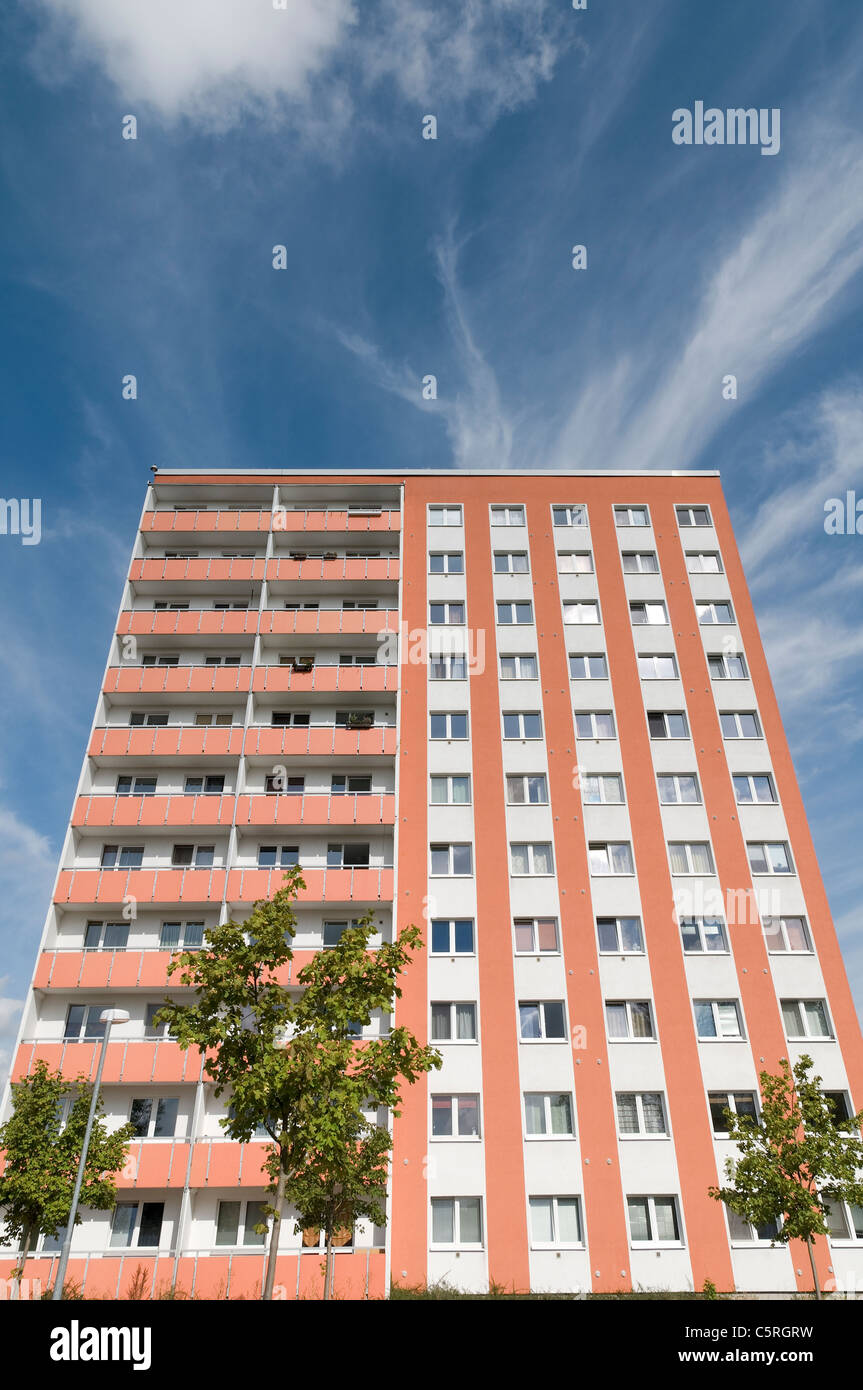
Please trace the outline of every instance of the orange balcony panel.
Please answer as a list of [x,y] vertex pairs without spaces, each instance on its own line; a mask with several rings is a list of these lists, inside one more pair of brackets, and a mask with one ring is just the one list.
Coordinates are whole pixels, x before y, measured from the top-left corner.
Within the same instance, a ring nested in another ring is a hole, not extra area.
[[204,754],[218,756],[238,756],[242,750],[243,728],[239,726],[135,728],[118,727],[112,728],[98,728],[93,732],[88,751],[91,756],[143,758],[150,756],[187,756]]
[[141,953],[137,981],[139,987],[154,987],[163,988],[167,986],[169,979],[167,968],[173,955],[166,951],[146,951]]
[[198,903],[222,900],[226,871],[219,869],[137,869],[79,869],[60,872],[54,899],[57,903],[80,903],[119,904],[131,898],[141,902],[167,903],[184,902]]
[[176,531],[180,532],[197,531],[269,531],[271,519],[271,511],[258,509],[232,510],[221,510],[181,511],[167,510],[149,511],[144,514],[141,526],[141,531]]
[[361,582],[366,580],[381,581],[399,581],[399,560],[395,557],[372,557],[368,559],[340,557],[334,560],[313,559],[299,560],[288,558],[273,558],[267,562],[266,576],[268,580],[327,582]]
[[283,634],[296,633],[308,635],[318,632],[333,634],[377,633],[383,631],[398,632],[398,609],[327,609],[309,610],[265,609],[260,614],[260,629],[262,633]]
[[[214,1300],[226,1299],[232,1272],[237,1257],[233,1256],[229,1258],[221,1255],[211,1255],[192,1264],[195,1297],[199,1299]],[[191,1290],[191,1281],[187,1287]]]
[[[141,1143],[130,1150],[130,1156],[136,1159],[135,1168],[135,1177],[128,1179],[126,1185],[141,1188],[162,1188],[170,1186],[174,1145],[165,1143]],[[187,1146],[183,1144],[183,1149],[187,1153]]]
[[[372,868],[366,869],[320,869],[303,867],[303,877],[307,886],[298,894],[298,902],[390,901],[393,895],[393,869]],[[283,869],[232,869],[228,876],[227,896],[229,901],[243,903],[271,898],[283,884]]]
[[357,666],[317,665],[309,672],[297,671],[288,665],[255,667],[252,688],[256,691],[292,691],[296,693],[315,691],[325,692],[396,691],[398,683],[398,672],[394,665]]
[[260,580],[264,577],[265,563],[264,559],[210,557],[194,559],[137,559],[133,561],[129,576],[131,581],[166,582],[229,580],[248,582]]
[[394,795],[385,793],[349,794],[336,796],[308,794],[297,796],[273,794],[242,796],[237,801],[237,825],[290,826],[305,824],[352,824],[369,825],[392,824],[394,820]]
[[210,1145],[209,1166],[207,1184],[214,1187],[234,1187],[239,1183],[242,1151],[242,1147],[239,1143],[220,1142]]
[[143,983],[140,979],[142,963],[148,954],[138,950],[130,950],[109,953],[111,965],[109,979],[109,983],[112,988],[134,988]]
[[251,666],[204,666],[146,667],[127,665],[108,669],[103,688],[106,693],[145,693],[149,694],[178,693],[248,692],[251,676]]
[[125,610],[119,617],[117,630],[118,634],[170,636],[177,635],[226,635],[255,634],[258,618],[257,608],[224,610],[210,609],[166,610]]
[[275,532],[316,532],[335,531],[366,532],[399,531],[401,523],[400,511],[381,507],[380,512],[364,515],[343,510],[323,509],[287,510],[277,514],[277,521],[273,528]]
[[21,1043],[16,1053],[9,1080],[17,1081],[31,1074],[39,1060],[44,1060],[51,1072],[59,1071],[64,1049],[62,1042],[37,1043],[31,1040]]
[[110,979],[113,956],[113,952],[91,951],[82,953],[79,982],[81,988],[107,988]]

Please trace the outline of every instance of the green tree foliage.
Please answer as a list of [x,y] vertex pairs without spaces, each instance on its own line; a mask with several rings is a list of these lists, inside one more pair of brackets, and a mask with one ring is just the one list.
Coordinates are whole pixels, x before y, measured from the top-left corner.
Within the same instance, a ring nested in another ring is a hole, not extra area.
[[863,1112],[843,1120],[838,1119],[831,1101],[821,1089],[821,1077],[812,1075],[813,1060],[804,1054],[792,1068],[786,1059],[781,1060],[779,1074],[760,1072],[761,1114],[760,1121],[725,1110],[729,1136],[737,1145],[737,1156],[725,1160],[726,1186],[709,1188],[709,1196],[724,1203],[745,1221],[756,1227],[782,1221],[775,1240],[783,1244],[799,1237],[807,1244],[817,1299],[821,1294],[814,1257],[814,1236],[828,1234],[827,1217],[831,1204],[844,1201],[863,1206],[863,1184],[857,1175],[863,1167],[863,1143],[860,1136]]
[[[72,1081],[50,1072],[45,1061],[39,1061],[31,1075],[11,1085],[13,1113],[0,1128],[0,1147],[4,1152],[4,1168],[0,1180],[0,1204],[4,1218],[4,1241],[20,1243],[16,1278],[21,1279],[27,1258],[40,1233],[55,1237],[68,1220],[92,1096],[92,1086],[84,1076]],[[80,1224],[80,1207],[110,1211],[116,1202],[115,1177],[123,1165],[133,1129],[129,1124],[109,1133],[100,1117],[104,1113],[100,1096],[91,1135],[76,1224]],[[69,1096],[73,1099],[64,1125],[60,1120]]]

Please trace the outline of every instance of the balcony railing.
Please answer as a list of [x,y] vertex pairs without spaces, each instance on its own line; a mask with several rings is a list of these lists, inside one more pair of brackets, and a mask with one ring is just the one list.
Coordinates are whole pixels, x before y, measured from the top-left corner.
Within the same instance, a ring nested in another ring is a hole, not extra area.
[[305,728],[284,728],[276,726],[256,726],[246,730],[244,752],[246,756],[263,756],[275,759],[282,757],[350,757],[354,755],[395,757],[398,737],[393,726],[379,726],[355,730],[339,728],[329,725],[313,725]]
[[[393,868],[389,866],[364,868],[312,868],[302,865],[302,874],[306,887],[298,893],[297,902],[337,902],[341,903],[391,901],[393,897]],[[246,903],[273,896],[283,885],[284,870],[279,868],[265,869],[251,867],[229,869],[226,897],[232,903]]]
[[305,791],[299,794],[286,792],[210,795],[123,795],[90,793],[77,798],[71,824],[93,828],[214,828],[231,826],[236,816],[237,825],[377,825],[394,823],[394,795],[386,792],[338,793]]
[[395,692],[398,687],[398,668],[396,664],[350,665],[320,664],[313,663],[310,671],[290,665],[265,665],[255,667],[252,687],[255,692],[268,691],[326,692],[385,691]]
[[401,528],[400,510],[383,507],[379,510],[371,507],[361,510],[335,509],[326,507],[272,510],[263,508],[257,509],[220,508],[192,510],[159,509],[145,513],[141,525],[142,533],[211,533],[266,532],[272,529],[275,535],[288,536],[292,533],[373,532],[395,532]]
[[227,508],[187,510],[161,509],[145,512],[140,529],[143,533],[154,532],[265,532],[270,530],[272,515],[271,508],[243,508]]
[[266,577],[268,581],[320,581],[325,582],[350,581],[398,581],[400,577],[400,563],[398,557],[351,557],[339,556],[332,558],[294,558],[289,556],[270,559],[266,566]]
[[204,557],[192,558],[140,558],[133,560],[128,578],[133,582],[144,581],[148,582],[221,581],[249,582],[262,581],[267,567],[265,559],[263,555],[253,558]]
[[111,988],[116,989],[156,988],[164,991],[168,983],[167,967],[174,953],[157,949],[128,948],[121,950],[84,949],[78,948],[57,948],[40,952],[33,983],[35,989],[58,990]]
[[[184,1050],[171,1038],[147,1039],[140,1036],[121,1040],[113,1038],[108,1042],[103,1083],[172,1084],[197,1081],[202,1078],[203,1064],[202,1054],[193,1046]],[[11,1079],[18,1080],[32,1073],[38,1060],[45,1060],[50,1070],[62,1072],[64,1076],[84,1076],[94,1081],[103,1040],[29,1039],[21,1042],[16,1055]]]
[[146,727],[104,726],[96,728],[92,734],[88,752],[91,757],[117,757],[144,758],[149,756],[186,757],[205,754],[223,757],[240,756],[243,743],[243,727],[241,723],[229,726],[214,726],[170,725]]
[[235,798],[233,794],[211,795],[120,795],[91,793],[77,798],[72,817],[72,826],[108,827],[207,827],[230,826],[234,816]]
[[287,794],[245,794],[237,797],[236,822],[238,826],[354,825],[371,826],[394,824],[395,798],[392,793],[376,792],[353,794],[336,794],[305,792],[299,795]]
[[94,904],[118,906],[133,898],[137,903],[184,904],[204,904],[223,901],[227,870],[223,868],[100,868],[66,868],[60,872],[53,902],[61,905],[78,904]]
[[103,689],[105,693],[247,693],[251,680],[251,665],[209,665],[196,663],[145,667],[128,664],[109,668],[106,674]]
[[256,603],[249,609],[221,609],[201,608],[154,610],[148,609],[124,610],[118,621],[117,635],[155,635],[159,636],[182,635],[229,635],[233,637],[245,634],[255,635],[258,625],[258,607]]
[[309,634],[374,633],[390,632],[394,634],[398,633],[398,610],[394,608],[388,609],[349,609],[345,608],[325,609],[297,609],[264,609],[260,615],[260,631],[262,635],[293,633]]

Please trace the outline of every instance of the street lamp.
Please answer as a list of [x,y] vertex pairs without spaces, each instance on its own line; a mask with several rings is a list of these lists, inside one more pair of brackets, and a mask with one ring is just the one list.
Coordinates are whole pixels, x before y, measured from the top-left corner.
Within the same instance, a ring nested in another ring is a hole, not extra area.
[[113,1008],[104,1010],[100,1015],[99,1022],[105,1025],[105,1029],[100,1057],[96,1075],[68,1221],[52,1296],[53,1301],[62,1300],[65,1275],[69,1257],[80,1195],[83,1181],[88,1151],[97,1105],[109,1038],[112,1025],[129,1022],[130,1016],[127,1011]]

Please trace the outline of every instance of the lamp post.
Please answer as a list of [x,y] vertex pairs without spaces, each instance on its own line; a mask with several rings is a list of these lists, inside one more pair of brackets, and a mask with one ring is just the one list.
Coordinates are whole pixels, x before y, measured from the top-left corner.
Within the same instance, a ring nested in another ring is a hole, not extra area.
[[65,1275],[70,1253],[78,1206],[84,1175],[89,1146],[97,1105],[109,1038],[112,1025],[129,1022],[130,1015],[127,1011],[119,1009],[105,1009],[98,1020],[106,1026],[96,1075],[68,1221],[52,1296],[53,1301],[62,1300]]

